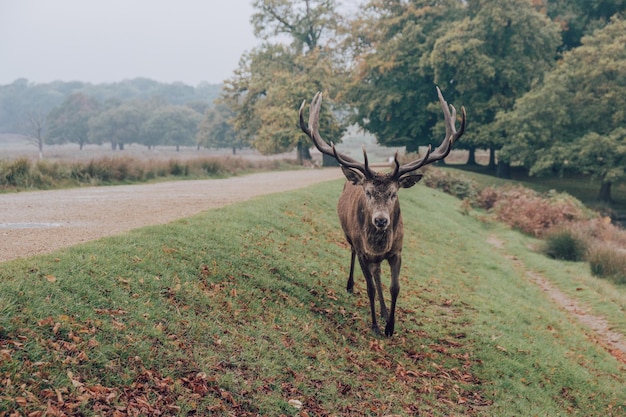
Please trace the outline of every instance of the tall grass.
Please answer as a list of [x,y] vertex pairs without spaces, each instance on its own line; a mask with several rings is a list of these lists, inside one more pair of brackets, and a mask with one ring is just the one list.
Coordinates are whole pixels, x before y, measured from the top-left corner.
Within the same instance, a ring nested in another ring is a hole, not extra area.
[[33,162],[26,158],[4,161],[0,159],[0,190],[39,189],[45,189],[83,185],[92,185],[111,184],[146,181],[158,178],[177,177],[219,177],[249,171],[263,169],[277,169],[292,163],[286,160],[257,161],[241,158],[226,156],[227,157],[204,158],[181,160],[172,159],[168,160],[140,160],[128,157],[104,157],[84,162],[74,162],[58,161],[50,162],[45,160]]
[[[1,264],[0,274],[0,415],[100,415],[375,416],[398,415],[451,416],[488,416],[623,415],[626,411],[624,368],[574,324],[529,281],[517,263],[485,244],[494,233],[506,241],[519,242],[514,252],[522,258],[529,239],[489,222],[459,213],[458,200],[418,185],[401,196],[406,232],[396,333],[392,339],[380,339],[369,331],[369,313],[363,280],[358,273],[353,296],[344,292],[350,256],[336,218],[335,205],[342,186],[339,180],[300,191],[274,195],[208,212],[164,226],[144,228],[119,237],[104,239],[50,254]],[[555,261],[542,267],[546,275],[559,274],[568,265]]]

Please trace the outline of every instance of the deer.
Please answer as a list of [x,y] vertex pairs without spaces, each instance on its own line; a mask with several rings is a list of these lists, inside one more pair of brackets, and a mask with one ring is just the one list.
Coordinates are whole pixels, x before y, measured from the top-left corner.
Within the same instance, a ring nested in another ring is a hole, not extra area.
[[[456,108],[445,101],[440,89],[436,87],[437,93],[444,115],[446,134],[440,145],[434,151],[430,145],[422,157],[404,164],[399,163],[397,150],[393,158],[394,168],[391,172],[376,172],[369,165],[365,146],[363,146],[363,163],[337,150],[333,142],[327,143],[319,134],[319,119],[323,93],[317,92],[310,104],[308,127],[305,123],[303,116],[306,100],[302,102],[299,111],[299,123],[302,130],[313,142],[316,148],[322,153],[332,157],[338,162],[346,179],[337,207],[337,211],[341,226],[351,250],[350,269],[346,289],[348,293],[353,293],[355,260],[357,259],[365,279],[371,314],[371,329],[377,335],[381,335],[376,316],[375,298],[378,293],[381,319],[386,319],[385,336],[390,337],[394,334],[396,304],[400,289],[399,275],[402,261],[401,257],[404,229],[398,197],[398,191],[402,188],[411,188],[421,180],[423,175],[415,172],[420,168],[446,158],[457,140],[464,134],[466,122],[466,108],[461,107],[462,117],[459,130],[456,129]],[[391,297],[390,310],[386,308],[380,276],[382,261],[388,261],[391,273],[391,281],[389,289]]]

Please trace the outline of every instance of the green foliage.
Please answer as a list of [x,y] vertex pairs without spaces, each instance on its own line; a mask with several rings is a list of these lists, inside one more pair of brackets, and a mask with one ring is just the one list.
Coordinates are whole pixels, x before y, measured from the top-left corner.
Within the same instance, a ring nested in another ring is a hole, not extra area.
[[497,112],[511,109],[516,99],[529,91],[534,81],[540,79],[545,71],[554,65],[554,56],[559,43],[558,26],[541,13],[537,12],[528,0],[519,0],[503,2],[490,0],[468,2],[467,18],[452,23],[444,35],[437,40],[430,55],[430,64],[433,68],[435,84],[448,85],[454,92],[449,93],[455,102],[464,103],[469,108],[472,127],[458,144],[462,147],[489,149],[499,149],[501,144],[490,128]]
[[440,169],[429,167],[424,171],[423,184],[429,187],[437,189],[456,197],[462,200],[466,199],[474,203],[477,199],[480,191],[478,186],[475,182],[460,175]]
[[[462,14],[463,6],[461,1],[438,1],[390,2],[372,1],[351,24],[349,42],[355,49],[355,64],[342,96],[355,110],[353,121],[376,136],[379,143],[389,146],[406,146],[408,151],[415,152],[421,146],[435,143],[431,131],[440,117],[440,109],[429,110],[429,105],[437,100],[433,80],[433,74],[427,58],[436,40],[444,34],[451,23]],[[457,101],[447,93],[448,87],[441,87],[448,100]]]
[[234,130],[229,122],[234,117],[234,113],[223,103],[217,103],[214,107],[207,110],[204,114],[203,118],[198,127],[197,139],[197,143],[208,148],[232,148],[233,152],[243,147],[245,143]]
[[582,37],[605,25],[615,14],[623,14],[626,10],[626,2],[622,0],[548,0],[542,3],[545,5],[548,16],[553,20],[560,23],[562,32],[562,43],[560,49],[562,51],[566,51],[580,46]]
[[[310,101],[316,92],[325,91],[326,104],[320,118],[321,133],[337,143],[346,127],[328,109],[331,99],[336,96],[343,79],[338,52],[328,44],[335,34],[337,17],[334,0],[307,1],[285,0],[281,1],[259,0],[254,3],[256,11],[253,20],[257,36],[264,38],[266,42],[243,56],[233,77],[225,82],[222,100],[235,114],[230,123],[241,138],[264,154],[271,154],[289,151],[296,148],[300,151],[299,158],[307,158],[310,141],[300,130],[298,124],[298,110],[303,100]],[[279,34],[286,35],[289,44],[270,42],[269,38]]]
[[[8,132],[19,133],[24,131],[24,123],[28,114],[41,114],[45,116],[56,108],[63,107],[69,109],[68,103],[63,104],[73,95],[82,95],[92,101],[101,103],[112,102],[123,102],[135,100],[149,101],[157,97],[169,104],[180,105],[199,102],[209,105],[218,97],[222,85],[202,83],[195,87],[179,83],[167,84],[144,78],[136,78],[113,83],[92,84],[78,81],[68,82],[58,81],[38,84],[30,82],[26,79],[19,79],[10,84],[0,86],[0,132]],[[76,141],[75,137],[68,135],[65,140]],[[68,120],[79,115],[66,114]]]
[[31,168],[31,162],[26,158],[19,158],[12,161],[0,161],[0,185],[4,187],[14,187],[29,183],[29,175]]
[[618,284],[626,284],[626,254],[623,250],[619,251],[613,247],[605,243],[598,243],[590,248],[588,252],[587,259],[590,265],[592,273],[596,276],[607,279]]
[[[155,415],[340,415],[522,416],[578,414],[583,415],[624,414],[626,401],[620,364],[576,325],[529,280],[520,262],[536,262],[526,247],[529,239],[456,212],[456,199],[420,186],[402,195],[406,231],[397,333],[392,339],[380,339],[368,332],[368,311],[363,281],[357,278],[355,295],[344,293],[349,256],[333,210],[342,184],[336,181],[300,191],[280,194],[202,214],[164,226],[150,227],[39,257],[4,263],[0,271],[0,380],[4,381],[0,409],[24,414],[43,413],[97,415],[119,413]],[[562,276],[569,265],[554,261],[540,266],[547,276]],[[485,242],[495,233],[512,247],[495,250]],[[603,303],[619,311],[620,299],[613,296]],[[597,293],[586,285],[584,294]],[[301,411],[290,405],[302,403]]]
[[188,106],[174,106],[170,105],[161,107],[152,112],[142,127],[141,134],[144,144],[149,146],[165,145],[176,146],[177,150],[182,146],[194,145],[199,123],[200,123],[202,116]]
[[555,259],[560,259],[568,261],[582,261],[586,259],[587,252],[589,243],[589,239],[584,236],[577,233],[572,228],[558,227],[546,234],[544,252],[549,256]]
[[592,173],[604,182],[623,181],[623,146],[624,136],[623,127],[626,121],[626,84],[626,21],[615,18],[606,26],[583,39],[583,45],[564,54],[562,62],[546,76],[543,83],[518,100],[512,113],[498,115],[499,125],[506,134],[506,143],[500,156],[513,163],[524,164],[534,175],[550,175],[561,172],[573,172]]
[[118,146],[123,149],[124,144],[139,143],[142,127],[148,117],[145,107],[135,101],[134,103],[124,103],[105,110],[89,120],[89,135],[94,143],[102,143],[111,142],[114,150]]
[[91,97],[81,93],[76,93],[67,97],[61,104],[50,111],[47,118],[49,126],[49,131],[48,136],[51,143],[61,144],[68,142],[76,143],[82,148],[85,144],[89,143],[89,127],[88,123],[90,118],[96,115],[99,109],[99,103]]

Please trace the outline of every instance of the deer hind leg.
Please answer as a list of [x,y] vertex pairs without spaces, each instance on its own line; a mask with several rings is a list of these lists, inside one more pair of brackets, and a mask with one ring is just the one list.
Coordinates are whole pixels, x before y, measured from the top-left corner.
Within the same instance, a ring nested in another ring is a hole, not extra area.
[[354,276],[353,278],[355,262],[356,254],[355,248],[351,247],[351,259],[349,276],[346,289],[348,293],[353,293],[354,281]]
[[390,287],[391,299],[391,306],[390,313],[388,317],[387,322],[385,329],[385,335],[389,337],[393,335],[394,331],[395,321],[395,311],[397,298],[400,290],[399,278],[399,274],[401,265],[401,255],[399,254],[388,259],[391,269],[391,283]]
[[371,315],[372,326],[371,327],[376,334],[380,335],[380,329],[379,329],[376,317],[375,304],[376,289],[372,272],[372,269],[376,266],[370,264],[359,256],[359,262],[366,281],[367,287],[367,292],[369,300]]

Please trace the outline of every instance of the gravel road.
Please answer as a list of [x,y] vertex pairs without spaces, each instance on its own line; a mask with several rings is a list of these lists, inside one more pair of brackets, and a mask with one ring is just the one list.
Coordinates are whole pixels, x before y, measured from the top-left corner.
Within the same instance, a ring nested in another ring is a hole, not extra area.
[[334,168],[261,173],[224,179],[181,181],[122,186],[96,187],[0,194],[0,262],[38,254],[53,252],[58,249],[107,236],[119,234],[147,225],[163,224],[210,209],[227,205],[261,195],[281,192],[300,188],[320,182],[341,178],[341,170]]

